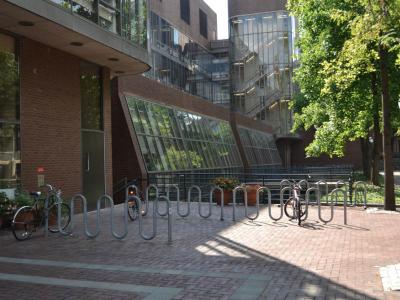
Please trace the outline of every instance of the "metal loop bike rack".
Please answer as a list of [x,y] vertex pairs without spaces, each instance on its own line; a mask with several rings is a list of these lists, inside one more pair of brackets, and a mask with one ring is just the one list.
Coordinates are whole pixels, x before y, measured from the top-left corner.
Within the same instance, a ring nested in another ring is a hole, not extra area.
[[337,200],[339,196],[339,194],[342,194],[343,198],[343,202],[344,220],[344,224],[347,225],[347,189],[339,188],[335,188],[331,193],[331,200],[333,203],[333,197],[335,197],[337,202]]
[[321,193],[320,194],[320,189],[316,187],[310,187],[312,188],[308,188],[305,195],[305,204],[306,206],[304,215],[302,219],[300,220],[305,221],[308,217],[308,209],[310,201],[310,196],[312,192],[315,192],[316,194],[317,203],[321,202],[320,201]]
[[256,220],[259,216],[259,212],[260,208],[259,203],[259,197],[256,196],[256,215],[253,217],[249,216],[248,211],[248,194],[246,186],[244,186],[244,197],[245,211],[245,215],[248,219],[252,221]]
[[326,204],[330,203],[329,202],[329,186],[328,184],[325,180],[321,180],[316,183],[317,188],[321,190],[320,186],[323,185],[325,186],[325,192],[323,195],[321,192],[321,196],[320,199],[321,201],[325,194]]
[[204,218],[208,218],[211,216],[212,212],[212,197],[210,197],[209,202],[209,209],[208,214],[204,215],[202,213],[202,208],[201,210],[202,204],[201,198],[202,200],[202,192],[200,187],[196,185],[194,185],[190,187],[188,191],[188,201],[190,204],[191,200],[192,191],[197,189],[198,195],[198,212],[200,217]]
[[171,187],[176,190],[177,208],[177,214],[181,217],[185,217],[189,216],[190,212],[190,198],[188,195],[188,199],[186,213],[181,213],[180,206],[181,202],[180,195],[180,190],[178,185],[176,184],[171,185],[167,186],[167,196],[170,201],[170,189]]
[[[366,209],[367,207],[367,190],[365,182],[361,181],[357,181],[354,185],[354,206],[356,206],[360,196],[363,198],[361,200],[363,203],[363,208]],[[362,195],[359,196],[359,193],[360,194]]]
[[268,194],[268,213],[270,218],[275,221],[280,221],[278,220],[282,219],[283,215],[284,204],[283,195],[285,191],[289,191],[289,194],[291,194],[291,188],[290,186],[286,186],[280,190],[280,216],[277,218],[272,215],[272,197],[270,189],[267,187],[260,187],[257,191],[256,198],[259,199],[260,190],[261,191],[266,190]]
[[220,193],[221,197],[221,201],[220,208],[221,206],[220,213],[220,220],[223,221],[224,219],[224,196],[223,189],[217,186],[213,186],[210,191],[210,203],[212,203],[213,195],[216,190],[218,190]]
[[97,202],[96,221],[96,229],[94,233],[91,233],[88,228],[88,224],[87,201],[84,196],[79,194],[73,197],[70,202],[71,213],[70,228],[71,229],[69,232],[64,230],[61,225],[61,205],[58,206],[58,216],[57,220],[58,228],[59,232],[64,235],[70,235],[73,233],[74,223],[74,212],[75,208],[74,204],[76,199],[81,199],[83,206],[83,220],[85,229],[84,232],[87,237],[92,239],[98,237],[101,231],[100,226],[100,221],[101,217],[100,213],[101,209],[101,201],[103,200],[107,201],[110,205],[110,226],[111,234],[117,239],[123,239],[127,236],[128,232],[128,210],[128,198],[125,199],[124,206],[124,228],[122,234],[118,234],[114,229],[114,202],[112,198],[108,195],[104,195],[98,198]]
[[302,184],[305,184],[305,188],[306,186],[305,190],[308,190],[310,187],[309,182],[307,180],[303,179],[298,182],[299,187],[303,190],[302,188]]
[[[342,180],[338,180],[335,185],[335,189],[344,189],[344,190],[346,194],[346,197],[348,193],[348,187],[346,182]],[[335,205],[337,205],[338,201],[338,196],[336,195],[335,201]],[[347,200],[347,196],[346,198]]]
[[158,199],[159,195],[159,190],[157,186],[153,184],[151,184],[146,188],[145,195],[145,200],[144,198],[145,203],[145,207],[142,213],[142,216],[146,216],[148,212],[149,206],[149,204],[150,190],[153,189],[156,191],[156,199]]
[[[285,187],[291,187],[292,183],[291,181],[287,179],[283,179],[282,181],[281,179],[280,186],[280,190],[281,190]],[[292,191],[290,188],[289,195],[289,199],[292,195]]]
[[[330,218],[326,220],[327,219],[323,219],[321,211],[321,197],[319,197],[317,198],[318,202],[318,216],[320,221],[326,224],[332,221],[334,216],[334,203],[332,195],[330,198],[331,202],[329,206],[330,206],[331,210],[330,211]],[[327,195],[327,201],[329,201],[329,195]]]
[[240,185],[240,186],[235,187],[232,192],[233,195],[232,200],[233,204],[232,219],[234,221],[236,221],[236,203],[237,193],[240,189],[241,190],[243,191],[245,195],[246,201],[247,203],[247,194],[244,186]]

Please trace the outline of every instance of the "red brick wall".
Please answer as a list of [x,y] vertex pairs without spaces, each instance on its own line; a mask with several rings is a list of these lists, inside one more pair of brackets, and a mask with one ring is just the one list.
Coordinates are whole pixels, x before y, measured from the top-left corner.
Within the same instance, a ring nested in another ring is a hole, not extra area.
[[300,141],[292,142],[291,154],[292,160],[292,165],[311,165],[318,166],[323,165],[342,164],[353,165],[358,168],[362,167],[362,156],[361,149],[360,145],[358,141],[354,142],[350,142],[346,144],[345,151],[345,156],[342,158],[330,158],[326,155],[322,155],[316,158],[306,158],[305,152],[305,148],[312,142],[313,138],[313,131],[309,131],[301,133],[302,140]]
[[21,50],[21,152],[22,166],[21,175],[23,188],[29,190],[37,190],[37,176],[36,169],[40,166],[45,168],[45,181],[62,189],[64,197],[80,192],[82,187],[80,130],[81,126],[80,103],[80,64],[78,58],[28,39],[23,39]]
[[[82,191],[81,144],[81,107],[80,84],[80,58],[28,39],[22,39],[20,52],[21,66],[21,154],[22,166],[21,173],[22,187],[27,190],[37,190],[37,167],[45,167],[45,181],[62,189],[64,197],[68,197]],[[105,139],[105,163],[106,189],[107,193],[112,194],[112,159],[111,136],[111,101],[109,72],[106,68],[103,73],[104,117]]]

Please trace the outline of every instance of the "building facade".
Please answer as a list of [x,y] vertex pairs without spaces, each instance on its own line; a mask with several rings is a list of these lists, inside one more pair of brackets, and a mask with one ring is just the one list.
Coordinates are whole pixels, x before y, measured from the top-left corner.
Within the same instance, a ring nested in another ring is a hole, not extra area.
[[342,164],[353,165],[358,167],[362,165],[360,145],[355,142],[349,143],[346,148],[346,157],[338,159],[332,159],[324,155],[318,158],[306,158],[305,148],[313,139],[313,131],[292,133],[293,117],[289,105],[294,95],[298,92],[293,81],[293,74],[297,64],[296,57],[297,50],[295,45],[297,21],[289,14],[286,8],[287,0],[275,0],[271,1],[255,0],[244,1],[238,0],[229,0],[230,50],[231,88],[231,101],[233,110],[263,123],[268,122],[273,128],[273,132],[284,166],[288,167],[293,166]]
[[140,0],[109,1],[73,0],[59,1],[0,0],[0,177],[0,190],[10,194],[19,187],[25,190],[36,190],[42,183],[50,183],[62,189],[65,198],[77,193],[83,193],[88,197],[91,208],[99,195],[106,193],[112,194],[111,78],[123,74],[137,74],[148,70],[146,1]]
[[122,76],[114,81],[113,112],[113,137],[123,132],[127,133],[113,143],[114,182],[119,183],[125,179],[146,178],[153,176],[172,176],[183,173],[211,173],[240,172],[251,167],[260,166],[280,166],[281,160],[273,136],[273,129],[267,122],[261,123],[245,115],[231,110],[230,99],[229,40],[216,40],[217,32],[217,19],[215,13],[202,1],[175,0],[167,1],[150,0],[149,5],[149,53],[151,60],[152,69],[143,76]]

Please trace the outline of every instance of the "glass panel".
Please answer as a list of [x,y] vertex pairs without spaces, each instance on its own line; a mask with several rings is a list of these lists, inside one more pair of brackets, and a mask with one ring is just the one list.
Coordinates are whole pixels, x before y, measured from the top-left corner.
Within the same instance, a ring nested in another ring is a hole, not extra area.
[[100,72],[100,68],[96,65],[90,64],[91,63],[81,62],[81,74],[80,83],[82,107],[82,128],[84,129],[103,130],[103,120],[102,97],[102,89]]
[[153,103],[148,102],[131,96],[126,96],[127,103],[135,130],[139,137],[139,142],[143,157],[149,172],[160,171],[180,170],[214,168],[221,167],[239,167],[241,163],[231,130],[228,122],[219,120],[215,120],[202,116]]
[[249,129],[239,126],[238,130],[241,141],[245,149],[245,153],[250,165],[256,166],[257,165],[277,165],[281,164],[281,160],[279,156],[275,142],[272,134]]
[[93,22],[98,23],[98,10],[97,1],[93,0],[74,0],[76,1],[72,1],[72,11],[87,19]]
[[0,33],[0,122],[0,189],[15,188],[19,187],[19,182],[21,166],[20,141],[19,109],[20,105],[19,90],[19,72],[17,59],[15,53],[15,40],[11,37]]

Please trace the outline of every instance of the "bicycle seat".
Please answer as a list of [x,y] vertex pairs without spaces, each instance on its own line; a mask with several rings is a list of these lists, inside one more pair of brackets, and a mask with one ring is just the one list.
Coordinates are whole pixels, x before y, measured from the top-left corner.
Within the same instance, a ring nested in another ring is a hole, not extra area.
[[41,193],[40,191],[35,191],[37,192],[30,192],[30,195],[36,197],[40,197]]

